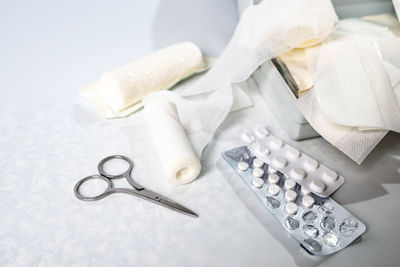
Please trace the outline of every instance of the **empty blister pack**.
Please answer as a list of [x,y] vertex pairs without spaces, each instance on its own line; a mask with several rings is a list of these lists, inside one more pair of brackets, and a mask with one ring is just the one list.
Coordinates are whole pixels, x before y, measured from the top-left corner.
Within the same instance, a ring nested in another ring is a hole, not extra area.
[[[287,144],[280,139],[271,135],[268,131],[266,127],[258,125],[241,132],[240,134],[240,138],[258,158],[269,164],[276,170],[278,170],[286,176],[291,178],[308,190],[319,196],[324,197],[330,196],[334,192],[344,183],[344,177],[307,155]],[[270,172],[275,171],[271,169]]]
[[357,218],[339,204],[329,197],[321,197],[312,193],[292,179],[287,177],[279,171],[271,172],[269,166],[258,158],[253,156],[246,146],[244,146],[227,151],[222,154],[223,159],[227,162],[251,189],[263,204],[276,218],[290,235],[295,239],[308,251],[313,255],[324,256],[337,252],[346,247],[362,234],[366,229],[365,225]]

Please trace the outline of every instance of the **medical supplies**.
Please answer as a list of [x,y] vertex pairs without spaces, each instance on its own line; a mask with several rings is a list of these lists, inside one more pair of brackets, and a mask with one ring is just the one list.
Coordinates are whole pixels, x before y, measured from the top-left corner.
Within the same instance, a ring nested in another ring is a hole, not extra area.
[[397,58],[400,41],[400,24],[390,13],[359,18],[340,19],[334,32],[320,43],[314,46],[301,49],[294,49],[263,65],[254,75],[265,100],[291,138],[297,140],[321,135],[328,141],[357,163],[361,163],[386,134],[389,130],[400,131],[400,62]]
[[[295,182],[296,180],[295,176],[285,174],[272,168],[266,163],[260,168],[264,174],[255,176],[253,171],[260,167],[254,167],[254,162],[256,162],[256,166],[260,166],[259,158],[252,156],[252,153],[245,145],[225,152],[221,155],[226,162],[222,167],[231,168],[235,171],[230,172],[231,176],[239,175],[241,178],[257,197],[263,205],[278,221],[282,225],[289,235],[298,241],[309,253],[319,256],[325,256],[339,251],[345,248],[366,231],[366,227],[362,222],[332,199],[328,197],[321,197],[306,190],[299,184]],[[298,153],[291,153],[294,155],[301,155]]]
[[180,185],[192,182],[199,175],[201,167],[200,162],[187,135],[180,122],[174,105],[162,98],[151,98],[146,101],[144,111],[147,122],[151,131],[153,140],[166,175],[170,183],[176,185]]
[[[178,117],[184,128],[198,155],[200,156],[204,148],[212,138],[214,133],[232,108],[235,103],[247,97],[242,94],[236,94],[235,85],[246,81],[261,64],[296,47],[302,47],[310,42],[323,39],[330,35],[338,20],[330,0],[282,0],[280,1],[262,1],[258,5],[249,7],[245,10],[227,47],[209,71],[195,84],[179,95],[174,92],[168,91],[157,92],[153,93],[162,97],[176,105]],[[207,96],[199,101],[197,96]]]
[[[279,171],[287,177],[291,177],[295,181],[303,188],[321,197],[327,197],[337,190],[343,184],[345,180],[343,176],[334,171],[307,155],[276,137],[272,136],[264,125],[256,125],[244,130],[240,133],[241,140],[248,146],[250,151],[257,157],[255,166],[253,162],[254,169],[252,174],[256,177],[261,177],[265,174],[254,175],[254,171],[258,170],[262,171],[260,161],[265,162],[270,166],[268,170],[270,174],[269,181],[274,184],[278,183],[277,176],[273,174]],[[286,187],[292,187],[288,185]]]
[[[396,26],[389,27],[361,19],[347,19],[339,21],[337,28],[332,35],[319,45],[306,50],[308,66],[311,72],[314,88],[296,100],[296,106],[316,131],[328,141],[356,162],[360,164],[385,135],[390,130],[400,132],[400,82],[400,63],[396,59],[400,45],[400,39],[396,34]],[[380,16],[380,22],[384,18]],[[399,29],[400,24],[396,23]],[[390,24],[392,20],[388,20]]]
[[86,87],[82,88],[82,94],[99,108],[105,118],[109,118],[124,117],[134,112],[143,106],[141,100],[152,92],[158,91],[170,88],[183,79],[194,74],[205,70],[209,67],[204,59],[200,50],[195,44],[188,42],[176,44],[160,50],[150,55],[128,64],[115,69],[103,74],[99,81],[93,83]]

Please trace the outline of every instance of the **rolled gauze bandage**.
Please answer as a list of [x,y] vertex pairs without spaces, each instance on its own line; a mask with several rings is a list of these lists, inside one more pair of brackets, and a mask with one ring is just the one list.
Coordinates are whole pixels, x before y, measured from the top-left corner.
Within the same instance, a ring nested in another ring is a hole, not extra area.
[[200,172],[201,166],[200,162],[184,129],[181,124],[178,117],[175,105],[162,98],[152,98],[146,101],[144,109],[145,116],[151,131],[159,157],[167,177],[171,184],[178,185],[189,183],[196,179]]
[[170,88],[183,79],[197,72],[204,71],[207,67],[200,50],[195,44],[188,42],[183,42],[164,48],[150,55],[128,64],[115,69],[103,74],[99,80],[83,88],[82,95],[97,106],[106,118],[124,117],[132,113],[143,106],[141,100],[152,92]]

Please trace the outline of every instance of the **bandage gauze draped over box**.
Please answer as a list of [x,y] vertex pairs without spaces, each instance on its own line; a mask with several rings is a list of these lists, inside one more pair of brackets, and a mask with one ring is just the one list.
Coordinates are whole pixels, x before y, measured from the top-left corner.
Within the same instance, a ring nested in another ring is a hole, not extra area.
[[327,140],[338,148],[356,162],[360,164],[389,130],[400,132],[400,60],[400,38],[394,34],[400,29],[399,24],[394,17],[385,15],[370,17],[362,19],[351,19],[341,20],[333,34],[319,45],[305,49],[307,62],[314,85],[313,89],[297,100],[297,105],[299,109],[312,126]]
[[[185,130],[198,156],[200,156],[205,146],[211,139],[217,128],[232,109],[247,106],[250,102],[247,96],[235,85],[247,80],[257,68],[261,64],[268,60],[294,48],[316,43],[328,36],[333,30],[338,19],[329,0],[291,0],[277,1],[265,0],[258,5],[247,8],[242,16],[230,42],[213,66],[197,83],[183,91],[179,95],[171,91],[165,91],[153,93],[144,100],[145,107],[161,98],[166,100],[176,107],[178,119]],[[201,99],[191,97],[201,95]],[[165,153],[159,150],[159,154]]]

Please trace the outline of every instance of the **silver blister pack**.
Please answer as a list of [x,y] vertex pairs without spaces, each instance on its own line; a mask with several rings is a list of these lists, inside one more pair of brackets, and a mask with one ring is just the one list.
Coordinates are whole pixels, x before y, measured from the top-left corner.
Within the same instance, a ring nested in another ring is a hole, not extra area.
[[333,193],[344,183],[345,179],[343,176],[295,148],[286,143],[282,140],[270,134],[265,126],[261,125],[256,125],[241,132],[240,138],[256,156],[274,168],[278,170],[287,176],[295,179],[297,183],[306,188],[315,194],[322,197],[328,197]]
[[366,231],[366,226],[357,218],[330,197],[321,197],[303,188],[297,183],[293,179],[289,178],[279,171],[269,167],[268,164],[257,158],[253,154],[245,145],[222,153],[223,158],[235,171],[250,188],[258,198],[266,209],[273,214],[287,232],[295,239],[311,254],[319,256],[325,256],[339,251],[346,247]]

